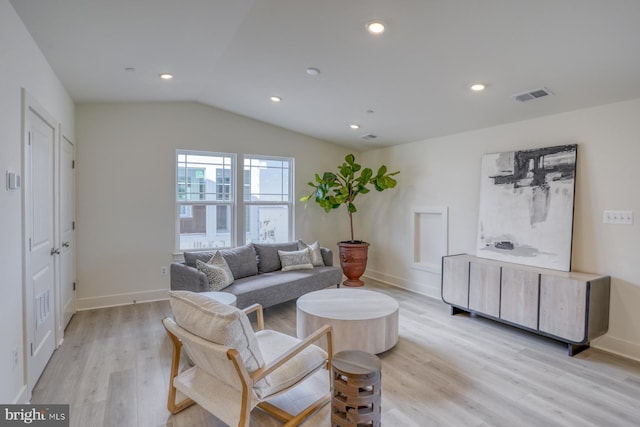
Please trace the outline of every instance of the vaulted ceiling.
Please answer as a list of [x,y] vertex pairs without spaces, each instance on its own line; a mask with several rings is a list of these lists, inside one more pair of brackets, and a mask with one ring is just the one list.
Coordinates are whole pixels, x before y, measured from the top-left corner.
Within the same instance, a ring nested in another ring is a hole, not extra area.
[[[413,141],[597,105],[640,97],[640,0],[176,0],[10,0],[15,9],[75,102],[196,101],[302,133],[361,150]],[[526,102],[515,102],[513,95],[545,87],[552,95]],[[364,26],[373,19],[383,21],[387,31],[380,35],[369,34]],[[476,81],[487,85],[483,92],[473,92],[468,87]],[[175,75],[172,80],[162,81],[158,74],[166,72]],[[316,76],[305,72],[310,67],[320,71]],[[369,141],[360,137],[366,134],[377,136]],[[271,102],[271,96],[282,97],[279,103]]]

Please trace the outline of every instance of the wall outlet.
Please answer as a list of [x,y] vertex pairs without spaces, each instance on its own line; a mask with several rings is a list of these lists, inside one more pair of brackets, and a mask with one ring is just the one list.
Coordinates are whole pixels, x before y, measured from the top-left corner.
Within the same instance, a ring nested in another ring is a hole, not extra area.
[[633,225],[633,211],[623,211],[605,210],[603,213],[603,223],[610,224],[616,224]]
[[168,274],[168,270],[167,266],[161,266],[160,270],[160,274],[163,276],[167,275]]
[[11,369],[13,370],[17,368],[18,364],[18,357],[19,351],[18,353],[18,348],[17,346],[13,348],[11,354]]

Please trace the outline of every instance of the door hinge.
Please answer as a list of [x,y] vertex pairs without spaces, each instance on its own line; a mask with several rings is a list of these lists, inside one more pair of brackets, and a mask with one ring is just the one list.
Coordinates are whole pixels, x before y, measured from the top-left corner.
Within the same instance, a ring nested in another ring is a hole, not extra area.
[[72,160],[72,169],[75,169],[75,160]]
[[72,221],[72,230],[75,230],[75,221]]
[[27,239],[29,240],[29,250],[31,253],[32,249],[32,240],[31,238]]
[[76,291],[76,282],[73,282],[73,291]]
[[31,143],[31,132],[28,132],[28,144],[30,147]]
[[32,357],[33,355],[33,343],[30,343],[30,351]]

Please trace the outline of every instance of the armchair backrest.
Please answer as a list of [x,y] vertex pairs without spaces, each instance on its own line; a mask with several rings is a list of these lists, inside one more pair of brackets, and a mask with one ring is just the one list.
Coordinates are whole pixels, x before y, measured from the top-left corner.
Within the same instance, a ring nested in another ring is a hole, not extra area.
[[223,358],[228,361],[226,353],[228,349],[234,349],[239,353],[244,365],[249,372],[253,372],[264,365],[264,360],[251,324],[245,313],[237,308],[214,300],[200,294],[186,291],[169,291],[170,303],[176,325],[195,337],[176,334],[182,341],[195,364],[212,375],[218,376],[214,368],[218,359]]
[[189,332],[175,323],[174,319],[166,318],[162,320],[166,329],[180,340],[183,348],[188,354],[195,366],[215,378],[239,391],[242,391],[242,385],[232,361],[228,358],[227,353],[229,348],[203,339]]

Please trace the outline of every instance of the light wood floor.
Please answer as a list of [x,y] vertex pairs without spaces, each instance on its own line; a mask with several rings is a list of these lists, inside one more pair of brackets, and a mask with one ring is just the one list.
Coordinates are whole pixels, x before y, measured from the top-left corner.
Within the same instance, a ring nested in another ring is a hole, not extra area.
[[[383,425],[403,427],[420,426],[640,426],[640,363],[591,349],[571,358],[567,356],[565,345],[480,318],[464,315],[450,316],[448,306],[439,301],[369,281],[366,287],[389,294],[400,302],[400,340],[395,348],[380,355],[383,367],[382,386]],[[56,351],[33,392],[32,403],[70,403],[71,426],[85,427],[114,426],[138,426],[142,427],[223,426],[219,421],[196,405],[173,417],[165,408],[170,357],[170,345],[159,320],[170,313],[167,301],[78,312],[67,327],[64,344]],[[265,310],[266,327],[295,335],[295,302],[290,302]],[[325,406],[304,425],[312,427],[329,425],[329,407]],[[264,427],[279,426],[278,422],[258,410],[253,410],[252,425]],[[299,404],[291,399],[287,404],[294,406]]]

